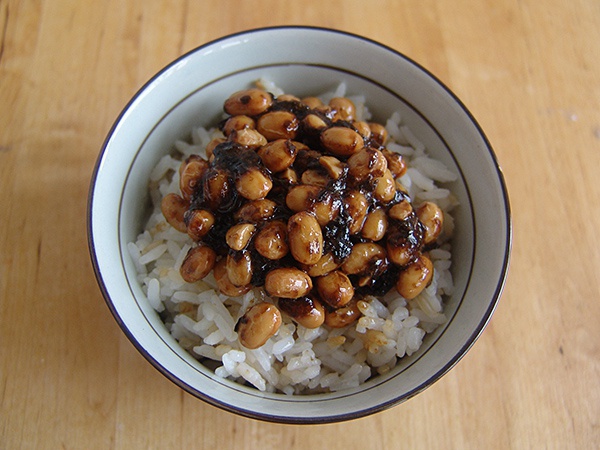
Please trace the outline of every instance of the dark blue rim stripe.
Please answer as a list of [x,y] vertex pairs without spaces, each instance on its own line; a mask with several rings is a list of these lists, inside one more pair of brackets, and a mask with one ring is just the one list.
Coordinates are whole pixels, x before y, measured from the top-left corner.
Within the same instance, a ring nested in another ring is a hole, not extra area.
[[[109,308],[130,340],[147,359],[161,372],[179,386],[207,402],[226,410],[250,417],[269,421],[291,423],[326,423],[357,418],[383,410],[410,398],[436,381],[458,362],[479,336],[487,324],[496,306],[504,285],[507,271],[511,245],[512,232],[508,196],[503,175],[500,169],[495,155],[487,138],[474,118],[464,105],[446,86],[427,70],[404,55],[384,45],[366,38],[349,33],[329,29],[313,27],[272,27],[247,31],[226,36],[199,47],[183,55],[157,74],[140,89],[123,110],[112,127],[103,146],[95,167],[91,182],[90,192],[88,198],[88,242],[95,272],[101,289]],[[418,68],[424,72],[444,89],[461,107],[468,116],[479,132],[497,169],[498,177],[502,190],[506,207],[507,242],[504,262],[499,282],[492,302],[482,321],[460,352],[439,371],[415,389],[398,398],[372,408],[352,413],[314,419],[279,416],[243,411],[215,400],[196,390],[179,380],[154,360],[140,345],[126,328],[111,302],[105,285],[98,268],[92,236],[91,220],[94,185],[106,147],[118,123],[132,104],[147,87],[154,82],[156,78],[182,59],[199,50],[236,36],[272,30],[277,29],[302,29],[333,33],[345,35],[369,42],[392,52]]]

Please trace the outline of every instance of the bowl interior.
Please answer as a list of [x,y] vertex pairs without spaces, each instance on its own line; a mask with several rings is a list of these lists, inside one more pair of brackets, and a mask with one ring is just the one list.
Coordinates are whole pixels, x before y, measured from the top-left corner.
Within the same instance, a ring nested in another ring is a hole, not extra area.
[[[329,30],[292,27],[258,30],[225,38],[202,47],[182,57],[153,78],[128,105],[111,131],[98,162],[90,197],[90,242],[95,268],[107,302],[118,322],[138,349],[164,374],[189,392],[215,405],[245,415],[273,421],[318,423],[360,417],[403,401],[430,385],[454,365],[475,341],[489,320],[500,294],[507,267],[510,242],[510,220],[505,186],[493,153],[483,133],[463,105],[435,78],[409,59],[379,44],[354,36]],[[394,370],[371,380],[359,388],[337,393],[295,397],[265,393],[219,378],[179,347],[149,304],[137,280],[136,268],[127,251],[127,243],[134,241],[147,217],[149,197],[147,191],[150,172],[159,159],[171,149],[175,140],[186,138],[193,126],[213,126],[221,116],[223,101],[233,92],[251,85],[260,77],[272,80],[287,93],[303,96],[329,91],[344,81],[349,95],[364,95],[375,120],[384,122],[395,110],[432,155],[458,175],[458,180],[447,185],[461,204],[453,212],[456,225],[452,256],[455,291],[444,306],[448,321],[427,337],[418,353],[402,359]]]

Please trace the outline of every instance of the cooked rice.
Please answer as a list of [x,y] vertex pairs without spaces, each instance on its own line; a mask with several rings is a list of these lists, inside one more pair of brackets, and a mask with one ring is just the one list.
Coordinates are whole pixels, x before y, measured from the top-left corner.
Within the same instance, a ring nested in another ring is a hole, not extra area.
[[[426,336],[447,320],[444,314],[444,296],[452,294],[451,255],[449,239],[454,228],[450,212],[457,203],[450,191],[435,184],[454,181],[457,177],[440,162],[429,157],[425,147],[403,122],[397,112],[385,123],[391,138],[387,148],[402,154],[410,167],[401,179],[414,202],[433,201],[445,212],[443,241],[440,247],[428,252],[435,268],[432,282],[417,298],[408,303],[393,289],[381,299],[369,296],[358,304],[363,316],[356,322],[344,329],[333,329],[323,325],[316,329],[308,329],[295,323],[284,314],[282,327],[262,347],[252,350],[244,347],[238,342],[235,324],[252,304],[268,299],[263,289],[255,288],[240,297],[230,297],[220,294],[212,274],[197,283],[186,283],[179,274],[179,268],[193,243],[188,236],[175,230],[166,223],[160,207],[162,197],[169,193],[179,193],[178,170],[181,160],[192,154],[204,155],[204,148],[213,137],[221,135],[220,131],[194,127],[189,142],[176,141],[172,154],[162,157],[150,175],[150,191],[152,211],[143,232],[127,247],[138,272],[138,278],[150,304],[160,315],[171,334],[192,355],[214,369],[216,375],[252,385],[261,391],[300,394],[340,390],[358,386],[373,376],[390,371],[400,359],[419,350]],[[361,121],[371,116],[362,97],[353,96]],[[346,87],[342,82],[336,91],[322,97],[346,96]],[[282,93],[276,86],[265,80],[260,80],[263,86],[275,94]]]

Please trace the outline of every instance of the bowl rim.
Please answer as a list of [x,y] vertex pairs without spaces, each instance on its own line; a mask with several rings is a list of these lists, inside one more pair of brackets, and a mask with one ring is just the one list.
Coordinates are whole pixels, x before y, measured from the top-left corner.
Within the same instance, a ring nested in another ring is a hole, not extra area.
[[[294,424],[319,424],[339,422],[367,416],[388,409],[413,397],[439,380],[460,361],[474,344],[487,326],[498,304],[506,282],[512,249],[513,229],[510,201],[504,175],[492,146],[481,126],[466,106],[449,87],[425,67],[403,53],[373,39],[350,32],[326,27],[295,25],[283,25],[253,28],[221,36],[191,49],[165,65],[140,87],[124,106],[108,131],[99,153],[91,176],[87,202],[87,233],[88,247],[95,276],[105,302],[119,326],[128,339],[147,361],[168,379],[185,391],[206,402],[223,410],[246,417],[270,422]],[[331,33],[360,40],[383,49],[404,60],[428,77],[444,91],[465,114],[481,138],[484,144],[496,172],[498,185],[502,194],[506,231],[503,261],[494,293],[481,320],[457,353],[437,371],[402,396],[394,398],[370,408],[348,413],[312,418],[278,415],[248,410],[222,402],[184,382],[155,359],[136,338],[120,316],[112,300],[100,269],[95,247],[92,222],[94,197],[98,175],[111,138],[127,112],[140,96],[167,71],[195,53],[224,41],[241,36],[278,30],[313,31]]]

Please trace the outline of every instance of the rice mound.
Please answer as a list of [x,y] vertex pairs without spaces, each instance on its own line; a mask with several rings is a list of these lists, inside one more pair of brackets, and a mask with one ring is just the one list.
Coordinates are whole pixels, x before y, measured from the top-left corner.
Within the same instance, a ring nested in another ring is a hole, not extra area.
[[[456,176],[440,162],[429,157],[425,147],[402,121],[399,113],[394,113],[385,124],[390,136],[387,148],[402,155],[410,167],[400,179],[415,205],[428,200],[435,203],[444,211],[444,226],[441,245],[428,253],[435,269],[429,286],[409,303],[393,289],[382,298],[368,296],[358,303],[362,315],[358,321],[345,328],[333,328],[323,325],[315,329],[309,329],[297,324],[284,314],[282,327],[262,347],[255,349],[244,348],[239,342],[234,326],[251,305],[269,299],[263,288],[255,288],[240,297],[230,297],[220,294],[212,274],[197,283],[186,283],[178,272],[193,243],[189,236],[174,229],[165,220],[161,211],[161,201],[164,196],[179,191],[179,167],[182,160],[192,154],[205,155],[205,148],[212,138],[223,136],[218,129],[193,128],[189,142],[176,141],[172,153],[163,157],[151,172],[149,189],[152,207],[151,214],[142,233],[127,247],[136,267],[139,281],[150,304],[159,315],[172,335],[182,347],[221,377],[252,385],[261,391],[301,394],[335,391],[359,386],[374,375],[383,374],[394,368],[400,358],[411,355],[420,348],[425,337],[445,321],[443,296],[453,294],[450,239],[453,231],[452,209],[457,203],[450,191],[437,184],[456,180]],[[362,97],[348,96],[357,106],[360,120],[369,120],[370,114]],[[328,98],[347,95],[343,82],[335,91],[321,96],[326,103]],[[283,93],[269,81],[261,80],[263,87],[276,95]]]

